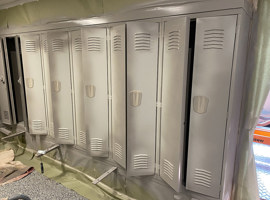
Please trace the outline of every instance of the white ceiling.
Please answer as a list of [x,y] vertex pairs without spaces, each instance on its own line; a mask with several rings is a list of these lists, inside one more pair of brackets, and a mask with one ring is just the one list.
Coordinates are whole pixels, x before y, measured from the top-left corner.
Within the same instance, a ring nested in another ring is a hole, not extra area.
[[9,8],[24,4],[25,3],[31,2],[34,1],[39,1],[37,0],[0,0],[0,10]]

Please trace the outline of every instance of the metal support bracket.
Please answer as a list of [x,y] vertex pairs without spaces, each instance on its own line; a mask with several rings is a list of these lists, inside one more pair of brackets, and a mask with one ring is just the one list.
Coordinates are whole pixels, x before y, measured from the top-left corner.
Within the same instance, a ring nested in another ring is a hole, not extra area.
[[15,133],[2,138],[0,139],[3,141],[4,141],[11,138],[21,135],[25,133],[25,131],[22,131]]
[[105,178],[106,177],[116,170],[117,170],[117,167],[113,167],[111,168],[96,179],[93,181],[91,182],[95,185]]

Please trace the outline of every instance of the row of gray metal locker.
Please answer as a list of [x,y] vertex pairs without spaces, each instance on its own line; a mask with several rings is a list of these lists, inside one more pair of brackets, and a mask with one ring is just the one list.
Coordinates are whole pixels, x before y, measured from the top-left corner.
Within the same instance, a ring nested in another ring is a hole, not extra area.
[[[108,157],[111,150],[114,160],[126,170],[129,176],[153,175],[157,166],[160,166],[160,176],[175,190],[179,192],[182,186],[184,166],[184,155],[187,155],[186,182],[186,189],[219,198],[223,163],[224,144],[227,120],[234,45],[237,16],[227,16],[200,18],[196,19],[195,51],[193,59],[192,88],[189,108],[186,100],[189,53],[190,19],[186,17],[175,18],[161,23],[148,21],[132,22],[105,28],[99,27],[85,27],[77,31],[54,31],[42,34],[27,34],[21,35],[22,56],[23,62],[29,125],[29,134],[46,134],[53,130],[57,143],[64,144],[76,144],[89,150],[92,156]],[[156,163],[156,155],[159,155],[159,163]],[[188,125],[189,133],[184,133]],[[185,152],[184,145],[189,146]],[[189,117],[187,122],[186,111]]]

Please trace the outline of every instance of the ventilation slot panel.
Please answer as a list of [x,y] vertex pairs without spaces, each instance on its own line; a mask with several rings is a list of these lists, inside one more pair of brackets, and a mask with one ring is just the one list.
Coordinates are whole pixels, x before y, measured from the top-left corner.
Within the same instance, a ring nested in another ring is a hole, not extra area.
[[82,131],[80,131],[79,134],[79,140],[80,144],[86,145],[86,133]]
[[46,40],[44,40],[43,43],[44,52],[48,52],[48,41]]
[[90,51],[101,51],[101,38],[99,37],[88,37],[87,44],[87,50]]
[[9,112],[8,111],[4,111],[4,119],[9,120]]
[[43,122],[40,120],[32,120],[32,129],[35,131],[39,131],[43,130]]
[[102,151],[103,143],[103,139],[99,138],[91,138],[91,145],[90,150],[93,151]]
[[65,140],[69,140],[69,132],[68,128],[59,128],[58,131],[58,138],[61,139]]
[[212,177],[212,176],[211,172],[207,171],[208,170],[199,169],[195,169],[194,179],[194,183],[197,185],[198,185],[209,188],[211,187]]
[[163,168],[164,174],[168,176],[171,180],[173,180],[174,174],[174,165],[170,162],[168,160],[164,159],[163,164]]
[[171,31],[170,33],[169,31],[168,38],[168,50],[179,50],[180,48],[180,44],[181,38],[180,31]]
[[116,143],[114,145],[114,155],[120,159],[123,159],[122,146],[120,144]]
[[122,50],[121,46],[122,42],[122,39],[120,35],[115,35],[113,38],[113,50],[116,51],[121,51]]
[[82,51],[82,42],[81,38],[75,38],[74,41],[74,47],[76,51]]
[[224,29],[208,29],[204,31],[203,49],[223,49],[224,41]]
[[149,158],[147,154],[137,154],[139,155],[134,155],[134,161],[133,159],[134,164],[134,166],[133,164],[134,169],[148,169],[148,160]]
[[64,41],[61,39],[56,39],[52,40],[52,50],[53,52],[62,51],[64,46]]
[[151,34],[149,33],[135,33],[134,38],[134,46],[136,51],[150,51],[151,47]]
[[26,52],[36,52],[36,42],[34,41],[28,40],[25,42],[25,46]]

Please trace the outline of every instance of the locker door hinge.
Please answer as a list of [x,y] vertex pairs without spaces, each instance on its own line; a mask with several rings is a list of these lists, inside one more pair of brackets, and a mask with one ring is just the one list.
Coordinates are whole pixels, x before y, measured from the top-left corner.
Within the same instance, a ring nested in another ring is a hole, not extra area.
[[112,100],[112,95],[108,95],[108,100]]
[[160,102],[156,102],[156,107],[161,109],[162,107],[162,103]]

